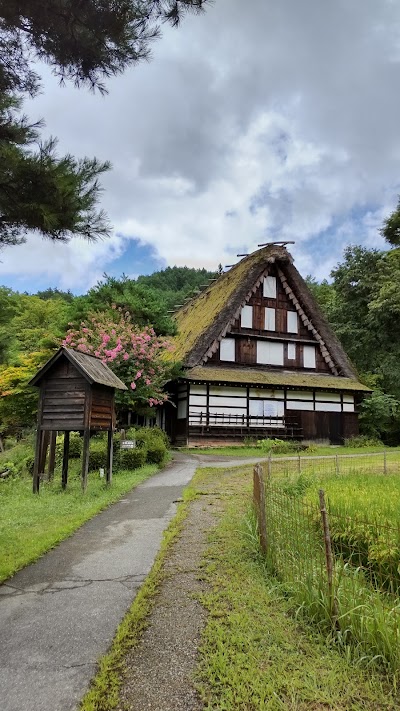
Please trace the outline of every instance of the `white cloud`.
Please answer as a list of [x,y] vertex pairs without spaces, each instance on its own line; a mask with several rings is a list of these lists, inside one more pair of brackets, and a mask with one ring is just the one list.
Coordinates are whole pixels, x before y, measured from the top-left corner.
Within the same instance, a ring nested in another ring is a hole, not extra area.
[[16,275],[28,283],[29,277],[45,277],[49,286],[58,286],[62,289],[69,289],[81,292],[86,290],[100,279],[104,271],[104,265],[121,255],[125,246],[126,241],[121,235],[114,235],[111,239],[100,241],[94,244],[75,239],[66,244],[38,241],[36,234],[28,237],[26,244],[21,247],[15,247],[4,250],[1,254],[0,273],[3,283],[12,275]]
[[[154,46],[152,63],[139,66],[109,83],[110,94],[105,98],[71,88],[61,89],[47,71],[45,93],[29,107],[29,113],[46,117],[49,132],[60,136],[62,150],[112,159],[114,169],[104,180],[103,202],[117,231],[153,246],[166,262],[214,268],[219,261],[230,263],[237,250],[248,249],[269,238],[296,240],[294,251],[299,268],[325,277],[347,243],[354,242],[383,246],[377,229],[395,204],[400,184],[400,136],[398,130],[400,107],[400,6],[390,0],[339,0],[329,4],[314,0],[265,1],[217,0],[203,16],[187,18],[179,30],[165,29],[163,38]],[[22,271],[48,274],[51,282],[58,276],[63,287],[93,283],[115,254],[121,254],[126,243],[119,237],[92,247],[76,241],[67,246],[54,246],[31,239],[26,246],[3,252],[0,276]],[[128,263],[125,272],[134,271]]]

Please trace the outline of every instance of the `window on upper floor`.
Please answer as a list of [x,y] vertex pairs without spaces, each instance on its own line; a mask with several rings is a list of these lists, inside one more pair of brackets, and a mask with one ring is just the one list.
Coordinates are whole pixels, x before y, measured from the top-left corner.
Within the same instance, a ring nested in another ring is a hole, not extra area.
[[226,361],[235,362],[235,339],[231,338],[222,338],[220,344],[220,361]]
[[276,365],[284,365],[284,350],[283,343],[268,341],[263,341],[257,340],[257,363],[261,364]]
[[276,329],[276,310],[272,308],[265,308],[265,330],[270,331],[275,331]]
[[263,296],[267,298],[276,298],[277,292],[276,277],[272,276],[268,276],[264,278],[263,287]]
[[240,319],[241,327],[246,328],[252,328],[253,326],[253,307],[250,305],[246,305],[242,308],[241,312],[241,316]]
[[303,362],[304,368],[311,368],[316,369],[316,351],[315,346],[309,345],[304,345],[303,352]]
[[287,332],[290,333],[298,333],[298,319],[297,312],[295,311],[287,311]]

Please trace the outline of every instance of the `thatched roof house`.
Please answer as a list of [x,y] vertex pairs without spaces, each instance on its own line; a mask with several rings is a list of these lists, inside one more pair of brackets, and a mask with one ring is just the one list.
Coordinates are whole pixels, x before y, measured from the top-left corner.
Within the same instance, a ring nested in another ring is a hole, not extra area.
[[171,385],[176,409],[168,408],[162,416],[162,423],[176,443],[196,443],[201,439],[223,440],[248,436],[280,436],[337,441],[358,432],[356,405],[360,395],[369,389],[360,383],[354,368],[321,311],[306,283],[294,266],[292,257],[283,245],[271,244],[247,256],[175,313],[178,331],[170,357],[184,363],[186,377]]

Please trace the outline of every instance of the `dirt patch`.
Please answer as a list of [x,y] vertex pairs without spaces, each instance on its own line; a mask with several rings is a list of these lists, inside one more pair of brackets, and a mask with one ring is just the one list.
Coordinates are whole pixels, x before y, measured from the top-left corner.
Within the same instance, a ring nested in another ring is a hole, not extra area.
[[201,560],[207,545],[207,533],[216,524],[214,499],[203,496],[190,503],[188,516],[184,523],[182,532],[172,548],[164,564],[165,578],[158,593],[148,626],[138,647],[130,652],[125,661],[128,670],[123,681],[120,693],[119,711],[201,711],[203,706],[193,685],[193,675],[198,659],[198,649],[201,632],[206,622],[206,612],[195,597],[205,589],[201,579]]

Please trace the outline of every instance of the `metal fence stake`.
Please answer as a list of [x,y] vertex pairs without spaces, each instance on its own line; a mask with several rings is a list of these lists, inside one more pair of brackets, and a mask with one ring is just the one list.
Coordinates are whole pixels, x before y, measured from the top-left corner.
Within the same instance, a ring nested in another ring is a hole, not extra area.
[[271,480],[272,468],[272,462],[271,455],[269,455],[267,465],[267,470],[268,482],[269,484]]
[[384,464],[383,466],[384,474],[387,474],[387,456],[386,449],[384,449]]
[[298,473],[301,474],[301,462],[300,453],[298,456]]
[[328,514],[326,507],[324,491],[321,489],[319,492],[320,509],[324,539],[325,552],[327,576],[330,611],[333,626],[337,629],[339,629],[338,620],[338,611],[333,582],[333,559]]

